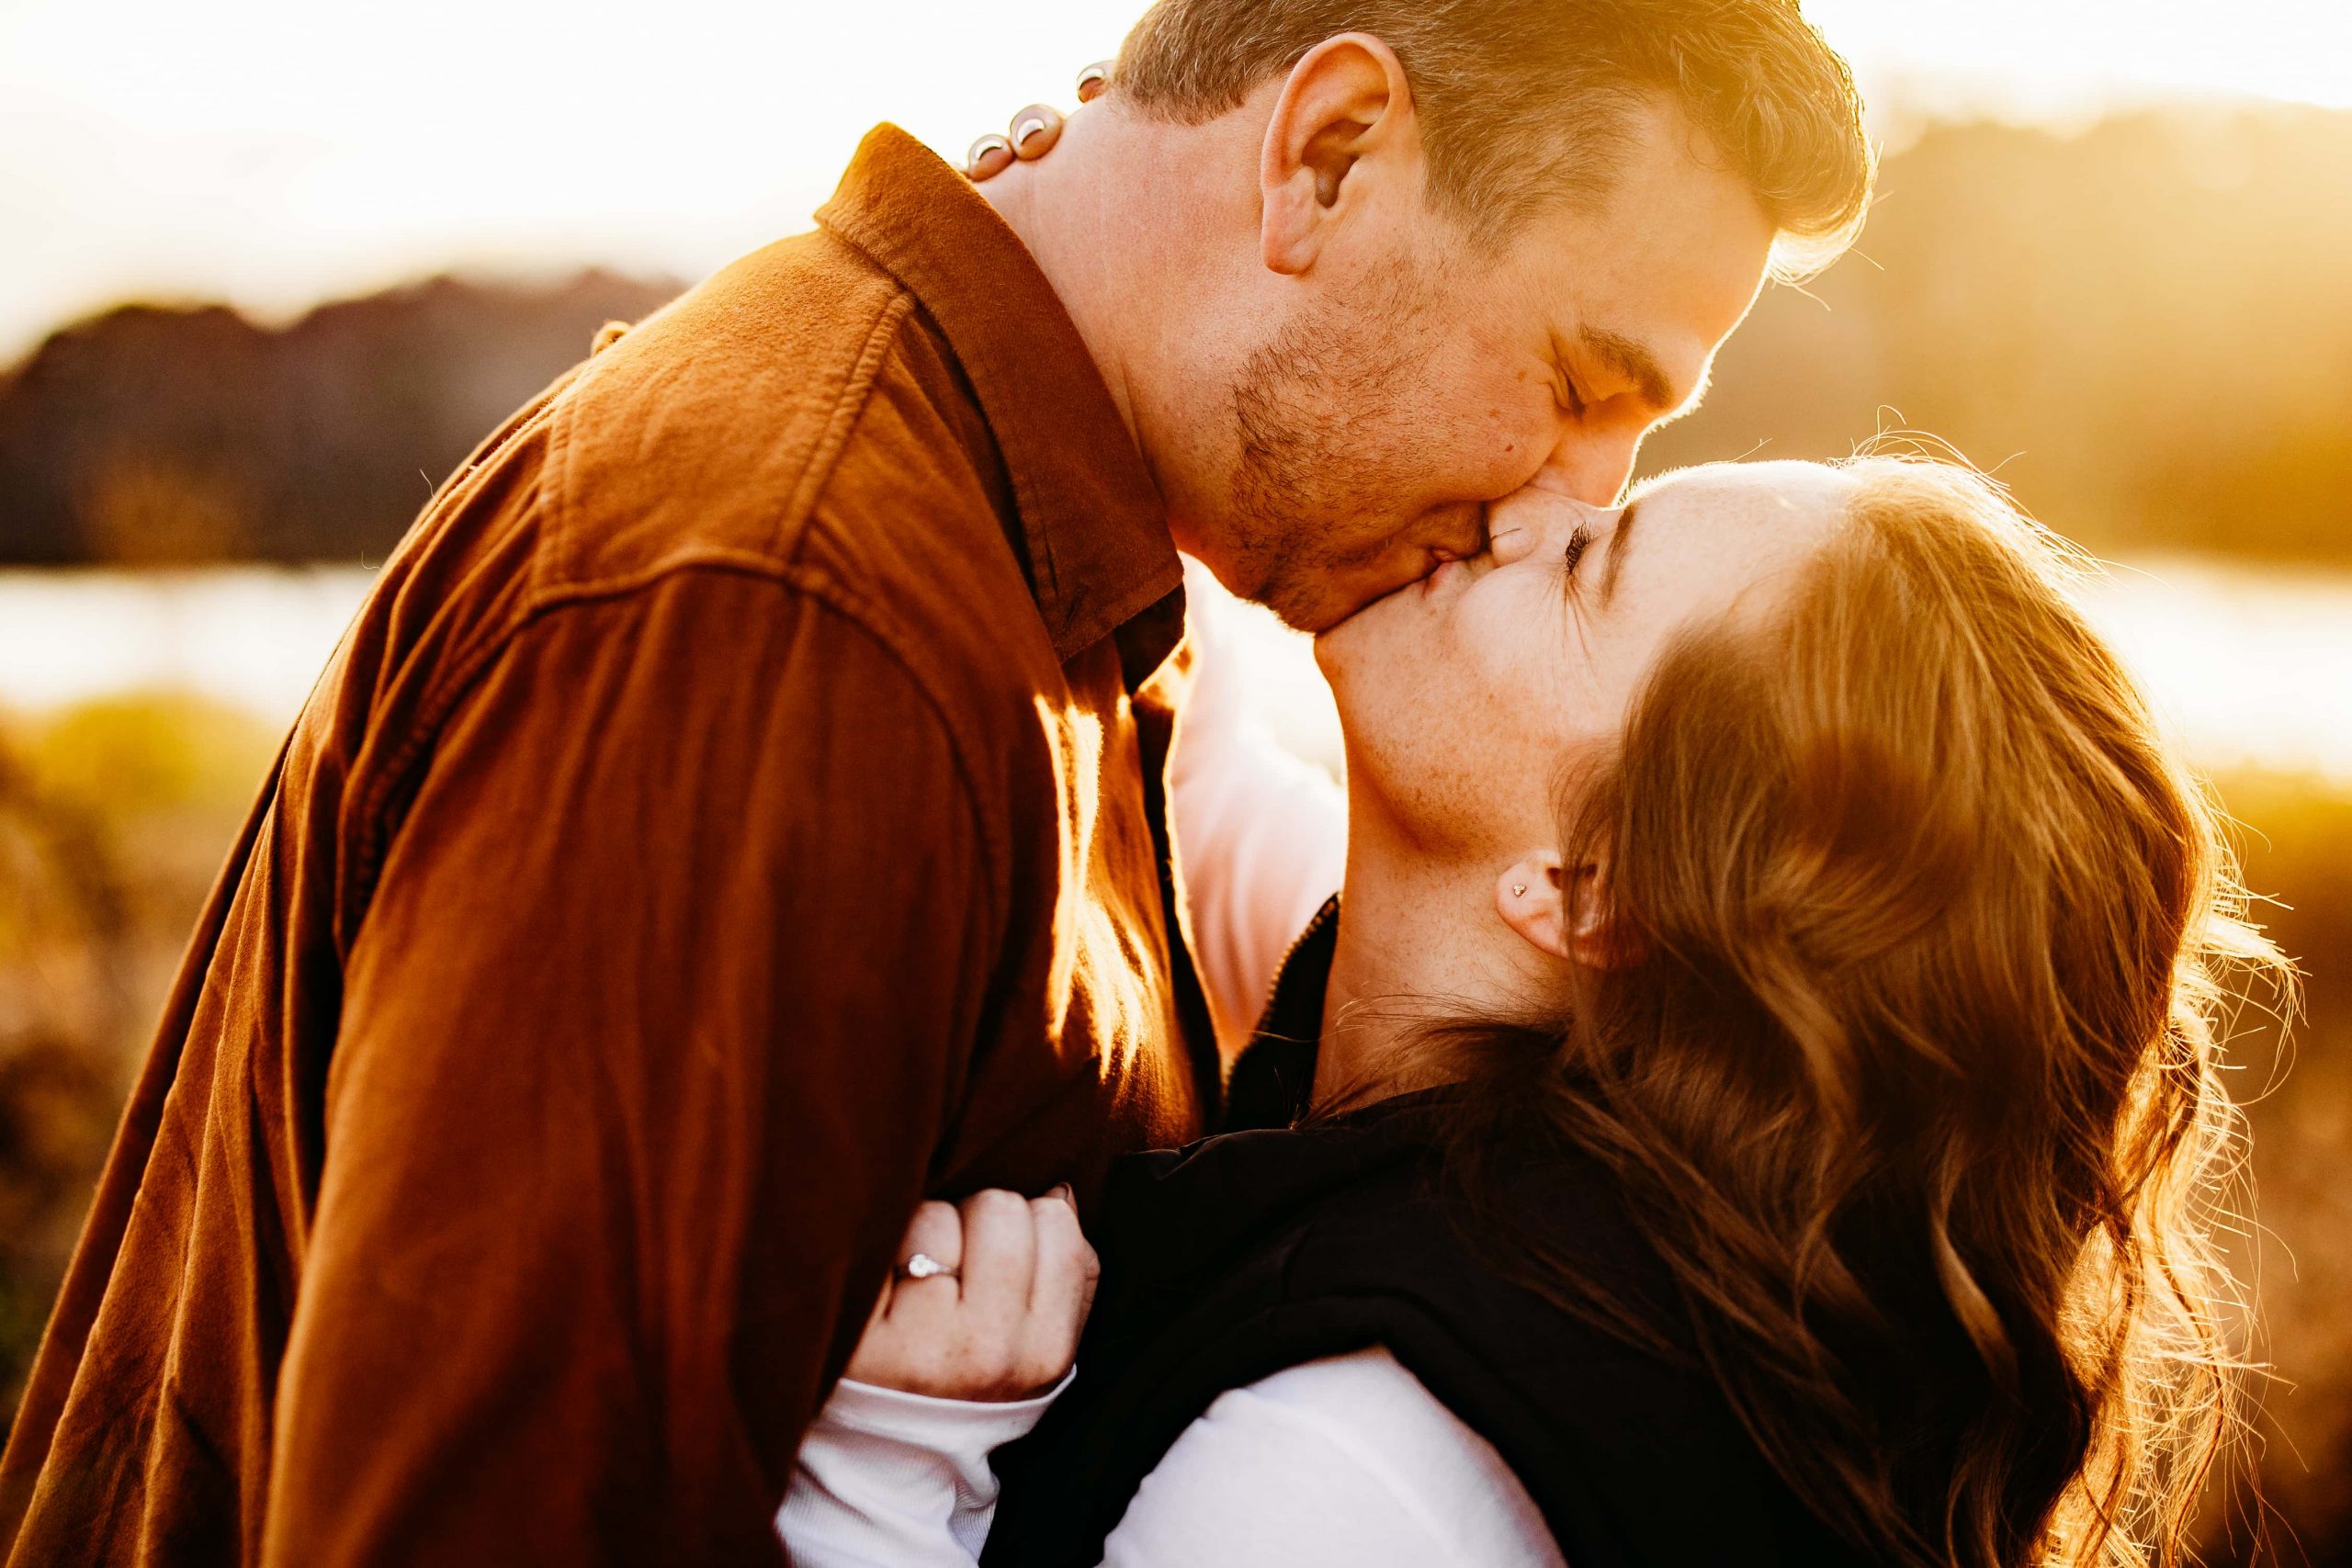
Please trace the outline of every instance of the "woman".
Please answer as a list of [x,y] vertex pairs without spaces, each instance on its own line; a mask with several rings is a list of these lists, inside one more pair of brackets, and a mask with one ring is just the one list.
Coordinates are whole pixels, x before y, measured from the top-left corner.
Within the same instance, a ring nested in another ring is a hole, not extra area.
[[[895,1283],[804,1462],[783,1527],[802,1563],[965,1562],[989,1526],[989,1447],[1045,1418],[996,1462],[1006,1482],[984,1561],[1041,1564],[1256,1562],[2091,1564],[2176,1562],[2226,1423],[2228,1384],[2209,1232],[2230,1109],[2215,1079],[2214,1020],[2233,969],[2279,962],[2245,924],[2211,810],[2070,595],[2075,558],[1974,474],[1934,462],[1874,458],[1694,469],[1606,512],[1531,490],[1492,509],[1490,551],[1375,604],[1317,642],[1347,736],[1346,822],[1295,780],[1250,783],[1244,746],[1211,700],[1188,715],[1174,787],[1193,923],[1221,1019],[1272,998],[1229,1085],[1227,1136],[1127,1164],[1096,1220],[1104,1288],[1069,1387],[1051,1393],[1088,1289],[1086,1247],[1058,1199],[927,1207]],[[1344,830],[1344,888],[1284,960],[1264,931],[1329,891],[1326,849]]]

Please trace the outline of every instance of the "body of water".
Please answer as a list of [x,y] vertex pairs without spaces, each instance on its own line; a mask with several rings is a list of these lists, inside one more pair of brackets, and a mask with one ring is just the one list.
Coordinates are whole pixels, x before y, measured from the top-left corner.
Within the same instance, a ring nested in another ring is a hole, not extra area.
[[0,570],[0,706],[39,713],[131,691],[181,690],[245,709],[272,723],[290,722],[375,578],[372,569],[355,567],[290,569],[238,567],[174,570]]
[[[228,568],[178,571],[0,570],[0,706],[39,713],[123,692],[177,688],[245,709],[274,724],[291,720],[374,577],[368,568]],[[2094,611],[2201,762],[2214,770],[2245,766],[2322,776],[2352,788],[2352,576],[2262,570],[2202,558],[2150,559],[2117,568],[2095,592]],[[1233,645],[1261,668],[1255,685],[1291,745],[1321,761],[1337,759],[1337,726],[1306,642],[1259,611],[1227,600],[1206,606],[1228,626]]]

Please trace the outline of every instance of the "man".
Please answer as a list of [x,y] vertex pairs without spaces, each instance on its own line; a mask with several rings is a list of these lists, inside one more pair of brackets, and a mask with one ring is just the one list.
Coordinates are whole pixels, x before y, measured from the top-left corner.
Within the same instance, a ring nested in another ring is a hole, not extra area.
[[1188,1037],[1159,787],[1181,613],[1179,546],[1302,626],[1323,626],[1480,545],[1483,506],[1536,476],[1603,503],[1625,479],[1643,433],[1690,402],[1783,238],[1846,234],[1864,205],[1869,161],[1844,69],[1784,0],[1163,0],[1130,38],[1103,102],[1073,118],[1055,155],[976,190],[898,130],[872,133],[814,232],[745,258],[598,353],[496,434],[447,485],[393,558],[301,716],[204,919],[132,1102],[0,1471],[0,1531],[12,1564],[775,1562],[772,1523],[798,1436],[843,1362],[919,1198],[1093,1180],[1115,1154],[1196,1133],[1219,1087],[1204,1031]]

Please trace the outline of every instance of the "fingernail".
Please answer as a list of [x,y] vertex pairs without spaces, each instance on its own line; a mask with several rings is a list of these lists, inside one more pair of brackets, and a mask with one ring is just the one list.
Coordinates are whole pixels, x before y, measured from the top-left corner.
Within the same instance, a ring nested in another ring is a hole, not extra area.
[[1074,1193],[1069,1182],[1057,1183],[1049,1195],[1057,1195],[1065,1201],[1075,1207]]
[[1012,145],[1016,151],[1025,145],[1026,141],[1046,129],[1046,121],[1041,118],[1033,116],[1024,118],[1014,126],[1012,131]]
[[1084,69],[1077,80],[1077,94],[1081,102],[1090,101],[1094,93],[1106,85],[1110,76],[1110,68],[1107,62],[1098,62]]
[[977,169],[983,158],[993,152],[1001,152],[1010,153],[1012,150],[1012,145],[1002,135],[991,133],[975,140],[967,153],[967,171]]

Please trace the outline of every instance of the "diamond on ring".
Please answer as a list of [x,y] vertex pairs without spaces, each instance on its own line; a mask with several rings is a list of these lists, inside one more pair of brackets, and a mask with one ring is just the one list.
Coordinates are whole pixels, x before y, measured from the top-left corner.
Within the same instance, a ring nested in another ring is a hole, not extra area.
[[954,1272],[948,1267],[926,1254],[919,1252],[912,1255],[903,1266],[903,1272],[910,1279],[920,1280]]

